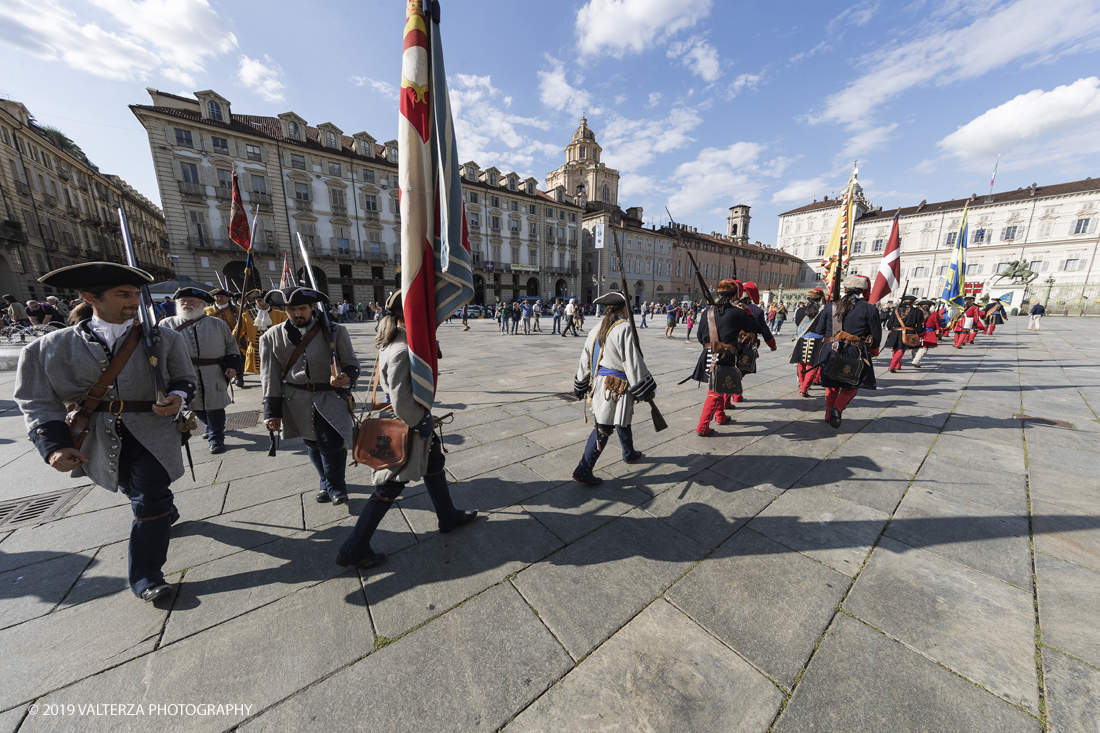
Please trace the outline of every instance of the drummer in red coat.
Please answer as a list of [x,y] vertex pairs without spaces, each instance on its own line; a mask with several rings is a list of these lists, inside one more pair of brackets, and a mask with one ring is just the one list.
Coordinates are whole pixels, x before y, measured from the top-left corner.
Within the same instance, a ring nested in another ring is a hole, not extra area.
[[942,319],[939,310],[934,308],[934,301],[925,300],[916,303],[924,315],[924,326],[921,341],[921,346],[915,352],[912,364],[915,368],[921,368],[920,363],[930,348],[935,348],[938,344],[938,334],[945,327]]

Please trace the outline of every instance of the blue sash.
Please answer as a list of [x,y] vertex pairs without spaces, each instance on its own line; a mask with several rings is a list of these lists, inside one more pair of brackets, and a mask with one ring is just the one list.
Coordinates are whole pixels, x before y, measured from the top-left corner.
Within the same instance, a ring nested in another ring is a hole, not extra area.
[[597,376],[613,376],[625,381],[627,378],[626,373],[601,366],[598,369]]

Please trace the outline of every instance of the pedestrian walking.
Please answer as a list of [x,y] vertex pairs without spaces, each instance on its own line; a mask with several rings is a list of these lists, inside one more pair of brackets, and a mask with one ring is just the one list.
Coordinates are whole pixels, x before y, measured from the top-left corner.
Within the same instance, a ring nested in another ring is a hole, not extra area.
[[773,334],[778,335],[788,315],[788,310],[785,303],[781,303],[776,311],[774,321]]
[[686,341],[690,342],[691,338],[691,332],[693,328],[694,322],[694,317],[693,313],[689,310],[686,320],[687,332],[685,340]]
[[413,385],[400,290],[391,295],[388,305],[389,313],[381,322],[375,339],[378,355],[376,360],[377,386],[389,398],[390,408],[382,416],[400,419],[411,430],[406,462],[398,468],[371,472],[371,484],[376,488],[358,518],[352,531],[341,545],[335,560],[337,565],[368,569],[381,565],[387,558],[385,554],[373,550],[370,542],[378,526],[408,483],[422,479],[436,514],[439,532],[446,534],[475,520],[478,512],[457,510],[451,498],[445,471],[445,459],[432,414],[413,398]]
[[468,323],[469,307],[468,303],[462,306],[461,315],[461,321],[465,332],[470,330]]
[[725,411],[733,406],[732,393],[711,389],[712,373],[718,368],[737,370],[738,355],[746,348],[751,348],[759,327],[754,316],[738,303],[743,291],[740,282],[728,279],[720,281],[714,305],[701,313],[697,336],[698,342],[704,347],[690,378],[708,385],[707,393],[696,430],[697,436],[706,437],[714,433],[710,426],[711,420],[721,425],[732,421]]
[[[238,344],[246,356],[245,371],[259,375],[259,358],[258,349],[259,335],[250,314],[246,311],[241,317],[241,330],[238,340]],[[239,304],[231,302],[232,294],[221,287],[208,292],[216,302],[212,305],[208,306],[205,310],[206,315],[214,316],[222,320],[236,334]],[[243,373],[238,371],[234,379],[234,384],[238,387],[244,388]]]
[[500,326],[500,331],[501,335],[507,335],[509,330],[512,313],[512,306],[509,302],[502,305],[498,305],[498,322]]
[[152,283],[154,278],[143,270],[104,261],[66,266],[42,276],[38,282],[54,288],[78,291],[84,300],[70,315],[74,326],[47,334],[24,347],[18,362],[14,398],[23,413],[29,435],[45,462],[59,472],[70,472],[73,478],[85,478],[112,492],[121,491],[130,501],[133,514],[129,539],[127,580],[133,593],[149,603],[170,595],[173,589],[164,579],[163,567],[167,559],[171,526],[179,517],[170,485],[184,474],[181,446],[182,434],[175,418],[195,394],[196,376],[182,335],[163,328],[149,353],[143,330],[155,326],[135,320],[141,310],[141,287]]
[[579,335],[577,331],[576,322],[578,311],[577,299],[571,299],[564,309],[565,326],[561,332],[563,338],[571,332],[575,338]]
[[590,333],[583,348],[574,382],[574,395],[591,403],[595,425],[581,458],[572,475],[574,480],[590,486],[597,486],[603,481],[592,472],[612,432],[616,432],[620,441],[623,461],[630,465],[644,455],[634,448],[631,424],[636,401],[647,401],[655,395],[656,385],[635,342],[627,312],[628,302],[623,294],[613,291],[596,299],[595,303],[605,307],[605,314],[599,326]]
[[893,350],[889,371],[894,374],[900,370],[903,358],[907,350],[920,348],[924,329],[925,317],[923,311],[915,306],[916,296],[908,294],[901,297],[898,305],[892,312],[886,322],[888,333],[885,346]]
[[533,306],[533,331],[541,333],[540,321],[540,317],[543,311],[541,301],[536,301]]
[[[1041,320],[1045,312],[1045,307],[1040,303],[1036,302],[1031,308],[1029,312],[1029,320],[1027,330],[1039,331],[1041,328]],[[3,296],[6,298],[10,296]]]

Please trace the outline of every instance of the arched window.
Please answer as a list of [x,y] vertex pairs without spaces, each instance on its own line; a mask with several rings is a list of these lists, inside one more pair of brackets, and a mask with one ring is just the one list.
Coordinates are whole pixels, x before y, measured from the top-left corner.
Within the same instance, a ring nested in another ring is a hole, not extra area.
[[288,133],[289,137],[296,139],[300,139],[300,133],[298,124],[291,120],[288,124]]
[[208,118],[222,121],[223,119],[222,111],[219,103],[215,101],[208,101]]
[[359,152],[361,155],[368,156],[370,155],[370,143],[365,140],[361,140],[359,146]]
[[610,190],[609,185],[605,183],[602,190],[602,194],[601,198],[604,204],[610,204]]
[[336,135],[330,131],[326,133],[326,142],[327,146],[335,148],[337,146]]

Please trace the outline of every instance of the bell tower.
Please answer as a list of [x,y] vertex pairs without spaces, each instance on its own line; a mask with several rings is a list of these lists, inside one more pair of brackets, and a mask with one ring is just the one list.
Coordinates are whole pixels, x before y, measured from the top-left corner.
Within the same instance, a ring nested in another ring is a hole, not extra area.
[[737,205],[730,208],[727,223],[727,236],[732,239],[737,239],[748,240],[749,223],[751,218],[749,214],[750,207],[747,205]]
[[599,202],[613,206],[617,205],[619,174],[617,170],[608,168],[602,160],[602,149],[584,117],[564,151],[566,159],[565,164],[546,176],[546,190],[550,191],[559,186],[579,205],[584,205],[588,202]]

